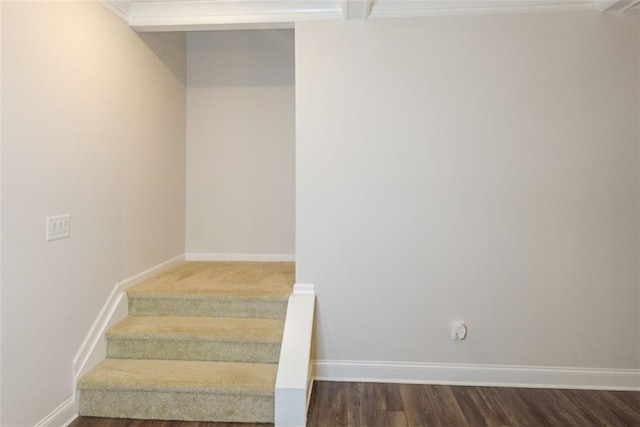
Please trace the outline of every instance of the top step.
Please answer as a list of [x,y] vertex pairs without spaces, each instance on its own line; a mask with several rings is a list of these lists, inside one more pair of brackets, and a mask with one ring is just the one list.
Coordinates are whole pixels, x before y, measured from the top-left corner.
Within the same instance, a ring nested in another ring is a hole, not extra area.
[[167,271],[132,288],[127,292],[130,315],[155,315],[280,318],[285,317],[287,301],[294,285],[294,263],[272,262],[190,262]]

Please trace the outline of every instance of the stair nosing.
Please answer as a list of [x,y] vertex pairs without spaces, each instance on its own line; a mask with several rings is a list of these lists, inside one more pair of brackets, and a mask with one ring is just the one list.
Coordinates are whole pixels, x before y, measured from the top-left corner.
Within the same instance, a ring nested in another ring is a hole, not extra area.
[[132,294],[127,293],[127,299],[159,299],[194,300],[192,301],[205,300],[214,301],[219,300],[226,301],[230,301],[234,300],[239,301],[257,301],[262,302],[266,301],[271,302],[287,302],[290,295],[284,296],[245,296],[223,295],[204,295],[182,294]]
[[213,387],[189,388],[170,387],[163,385],[155,387],[118,386],[84,385],[78,384],[77,389],[83,391],[102,391],[109,392],[122,391],[157,392],[195,394],[205,393],[221,395],[233,395],[252,396],[273,397],[276,391],[269,391],[265,392],[252,390],[240,390],[234,391],[219,389]]
[[[279,319],[245,318],[237,318],[206,316],[197,317],[191,316],[128,316],[106,331],[105,336],[108,340],[163,340],[203,342],[238,343],[281,344],[284,325],[283,321]],[[166,331],[169,322],[174,328]]]
[[[212,368],[217,367],[223,368],[233,367],[237,368],[246,367],[267,367],[271,369],[277,363],[247,362],[230,362],[208,361],[176,360],[132,359],[106,358],[78,382],[77,386],[78,390],[115,391],[177,392],[192,393],[211,393],[233,395],[244,395],[273,396],[275,388],[263,389],[252,388],[251,381],[243,383],[239,386],[227,383],[223,387],[222,383],[193,385],[187,379],[177,384],[156,379],[155,383],[144,383],[153,375],[148,371],[131,380],[130,377],[121,377],[108,375],[101,377],[96,373],[102,370],[111,371],[122,369],[122,366],[131,363],[138,366],[146,363],[155,364],[180,366],[184,369],[188,369],[190,364],[196,364],[200,366],[208,365]],[[115,367],[104,367],[104,363],[116,363]],[[274,386],[277,373],[277,366],[273,376]],[[177,371],[172,374],[182,376],[183,372]],[[267,377],[271,377],[270,373]]]
[[232,343],[279,344],[283,343],[281,339],[273,341],[254,339],[248,339],[244,340],[240,339],[225,339],[214,337],[204,337],[182,336],[167,335],[161,336],[151,336],[147,335],[143,336],[137,335],[111,335],[107,333],[106,338],[108,340],[130,340],[151,341],[155,340],[166,341],[182,341],[205,342]]

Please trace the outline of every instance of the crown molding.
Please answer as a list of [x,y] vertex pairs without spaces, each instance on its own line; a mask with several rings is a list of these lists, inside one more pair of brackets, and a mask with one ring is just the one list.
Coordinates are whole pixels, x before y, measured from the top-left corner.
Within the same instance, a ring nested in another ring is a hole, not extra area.
[[114,0],[101,0],[98,2],[104,6],[117,16],[123,20],[128,23],[128,17],[129,5],[125,5],[122,1]]
[[137,31],[177,31],[292,28],[295,22],[318,20],[359,20],[383,18],[408,18],[412,17],[520,13],[575,11],[620,12],[640,10],[640,0],[103,0],[108,7]]

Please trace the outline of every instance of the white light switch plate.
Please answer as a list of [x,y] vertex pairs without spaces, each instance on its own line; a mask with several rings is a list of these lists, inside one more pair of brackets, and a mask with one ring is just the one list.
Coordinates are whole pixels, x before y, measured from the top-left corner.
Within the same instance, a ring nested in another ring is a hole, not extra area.
[[47,217],[46,222],[46,241],[50,241],[64,238],[68,238],[70,235],[70,214],[62,215]]

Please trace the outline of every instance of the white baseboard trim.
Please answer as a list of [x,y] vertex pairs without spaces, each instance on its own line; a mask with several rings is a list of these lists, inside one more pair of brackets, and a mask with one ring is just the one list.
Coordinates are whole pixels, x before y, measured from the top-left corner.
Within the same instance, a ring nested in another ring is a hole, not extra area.
[[640,391],[640,370],[548,367],[497,365],[415,363],[336,360],[314,360],[316,380],[364,382],[404,383],[512,387],[609,390]]
[[79,419],[79,414],[74,409],[74,415],[68,420],[63,424],[63,427],[67,427],[73,423],[78,417]]
[[70,397],[45,417],[37,423],[34,427],[65,427],[72,423],[76,419],[78,415],[75,410],[74,405],[74,398]]
[[[73,360],[73,374],[74,396],[76,395],[75,386],[82,375],[92,367],[92,365],[106,357],[106,341],[103,336],[108,328],[126,314],[126,308],[127,304],[125,296],[125,291],[134,285],[155,275],[165,270],[178,265],[184,262],[184,255],[179,255],[144,271],[115,284],[111,292],[80,347]],[[119,317],[113,316],[117,311],[120,315]]]
[[291,254],[252,254],[230,253],[187,253],[184,258],[188,261],[234,261],[257,262],[295,262],[295,255]]

